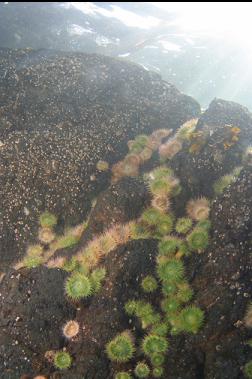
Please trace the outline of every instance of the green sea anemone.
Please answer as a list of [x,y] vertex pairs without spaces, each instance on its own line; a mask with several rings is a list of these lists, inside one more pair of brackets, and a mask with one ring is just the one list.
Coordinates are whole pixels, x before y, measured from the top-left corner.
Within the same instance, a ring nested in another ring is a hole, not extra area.
[[192,251],[197,251],[199,252],[203,250],[208,246],[209,238],[208,233],[205,229],[195,227],[192,232],[187,236],[187,240],[189,247]]
[[47,227],[45,229],[45,227],[43,228],[39,228],[38,237],[39,241],[43,243],[44,244],[49,244],[54,240],[56,236],[52,229]]
[[208,219],[204,220],[202,220],[197,223],[196,227],[199,228],[206,229],[204,230],[209,231],[211,228],[211,221]]
[[164,373],[164,369],[161,367],[155,367],[153,370],[153,376],[154,378],[158,378],[162,377]]
[[142,280],[141,285],[144,291],[145,292],[149,293],[153,292],[157,289],[158,285],[158,284],[155,278],[151,275],[148,275]]
[[186,208],[188,216],[194,220],[198,221],[207,219],[209,215],[210,209],[209,205],[209,201],[208,199],[204,197],[199,197],[201,198],[193,199],[192,199],[187,203]]
[[159,178],[161,179],[156,179],[152,181],[151,182],[149,186],[150,188],[151,193],[155,196],[165,196],[169,194],[171,192],[172,188],[168,180],[164,178],[163,179]]
[[187,282],[180,282],[182,283],[178,283],[178,290],[176,296],[177,300],[182,303],[186,303],[186,302],[190,301],[193,296],[193,290],[192,290]]
[[177,289],[177,285],[173,282],[167,281],[163,281],[162,284],[162,290],[163,294],[167,296],[174,295]]
[[144,147],[148,144],[149,140],[149,137],[147,135],[141,134],[143,135],[138,135],[135,137],[135,141],[140,144]]
[[109,169],[109,165],[108,162],[101,160],[99,160],[96,165],[96,168],[100,171],[107,171]]
[[42,228],[51,228],[57,224],[57,220],[56,216],[51,213],[47,211],[43,213],[42,213],[39,218],[39,222]]
[[43,252],[43,247],[41,245],[37,244],[35,245],[30,245],[27,250],[27,255],[32,256],[40,256]]
[[143,341],[142,346],[143,351],[146,355],[151,357],[154,353],[164,353],[167,351],[168,347],[168,343],[167,339],[161,336],[153,335],[154,334],[150,334],[146,336],[145,337]]
[[157,225],[160,219],[161,216],[162,218],[162,213],[155,208],[148,208],[142,213],[142,217],[141,217],[143,221],[150,225]]
[[195,306],[188,306],[181,311],[180,316],[179,316],[182,322],[182,329],[188,332],[193,333],[197,333],[201,326],[202,326],[204,319],[204,312],[199,308]]
[[126,304],[125,302],[124,308],[126,313],[130,316],[134,315],[136,312],[138,304],[137,301],[133,300],[129,300]]
[[161,215],[158,220],[158,224],[156,225],[156,229],[159,235],[160,234],[161,236],[165,236],[172,232],[173,226],[173,218],[171,215],[165,214],[161,214]]
[[249,361],[249,363],[248,361],[244,367],[244,372],[245,376],[249,379],[252,379],[252,360]]
[[93,270],[90,276],[90,280],[93,291],[95,293],[99,292],[101,288],[101,284],[104,279],[106,275],[106,269],[101,267],[102,268],[98,268],[94,270]]
[[165,356],[162,354],[159,353],[155,353],[151,355],[151,364],[155,367],[161,366],[164,362],[165,360]]
[[181,242],[178,238],[169,236],[160,241],[158,245],[159,253],[161,255],[169,257],[173,257],[176,252],[181,244]]
[[26,256],[23,261],[24,268],[25,267],[26,267],[30,269],[33,268],[37,267],[43,263],[43,258],[40,256]]
[[73,273],[66,281],[65,287],[68,297],[74,300],[77,300],[84,297],[90,296],[92,293],[92,288],[91,283],[88,277],[82,274],[77,272],[78,273]]
[[118,362],[126,362],[130,360],[133,356],[135,349],[133,344],[131,335],[127,332],[125,332],[118,335],[111,341],[106,345],[106,352],[110,360]]
[[143,301],[138,301],[137,303],[137,307],[135,312],[136,316],[140,318],[142,323],[142,327],[145,328],[149,326],[159,322],[161,317],[159,313],[155,312],[151,304]]
[[77,259],[73,257],[72,258],[65,262],[62,268],[64,270],[68,272],[71,272],[77,270],[78,266],[79,268],[79,263]]
[[213,186],[213,188],[215,195],[221,195],[228,186],[235,181],[236,178],[235,177],[233,174],[228,174],[223,176],[216,181],[215,182]]
[[150,178],[153,180],[166,178],[170,176],[173,176],[174,173],[172,169],[168,167],[162,166],[160,166],[156,168],[149,173]]
[[177,282],[181,280],[184,274],[184,266],[182,262],[178,260],[174,259],[168,261],[158,265],[157,270],[158,275],[161,280],[166,281]]
[[182,217],[184,218],[179,218],[177,221],[175,229],[177,233],[181,234],[185,234],[191,229],[192,225],[192,220],[190,218]]
[[143,362],[141,362],[137,364],[135,368],[134,373],[135,374],[137,378],[147,378],[149,376],[150,370],[147,364]]
[[168,325],[164,322],[160,322],[153,326],[151,330],[151,334],[159,335],[160,336],[165,337],[167,335],[168,331]]
[[59,369],[66,369],[70,367],[72,362],[72,359],[69,353],[62,351],[60,351],[56,353],[54,357],[54,366]]
[[161,305],[162,310],[166,313],[171,313],[175,312],[179,309],[180,305],[179,301],[175,298],[170,297],[172,298],[167,298],[162,300]]
[[55,244],[55,248],[58,249],[68,248],[73,246],[77,244],[79,240],[80,239],[76,236],[72,235],[64,235],[57,240]]
[[119,372],[115,375],[115,379],[132,379],[132,377],[129,373],[125,372]]

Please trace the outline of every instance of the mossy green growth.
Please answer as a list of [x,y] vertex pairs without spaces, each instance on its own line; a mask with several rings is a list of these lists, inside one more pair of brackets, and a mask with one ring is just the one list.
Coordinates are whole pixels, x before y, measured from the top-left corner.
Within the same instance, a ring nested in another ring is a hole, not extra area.
[[118,335],[111,341],[106,345],[106,352],[110,360],[117,362],[126,362],[130,360],[133,356],[135,349],[132,340],[131,336],[126,332],[125,332]]
[[54,366],[59,369],[66,369],[70,367],[72,362],[72,359],[69,353],[62,351],[60,351],[56,353],[54,357]]
[[184,274],[184,267],[183,263],[179,260],[175,259],[173,259],[158,264],[157,271],[159,278],[163,281],[177,282],[181,280]]
[[249,361],[249,363],[248,361],[244,367],[244,373],[246,378],[251,379],[252,379],[252,360]]
[[143,341],[142,346],[143,351],[146,355],[151,357],[154,353],[164,353],[167,351],[168,347],[168,343],[167,339],[161,336],[150,334],[146,336]]
[[181,241],[178,238],[169,236],[169,237],[166,238],[161,240],[158,245],[159,253],[161,255],[170,257],[174,256],[174,255],[180,246],[181,245]]
[[119,372],[115,375],[115,379],[132,379],[131,373],[130,375],[128,372]]
[[192,232],[187,236],[187,240],[189,248],[193,251],[201,251],[205,249],[208,245],[209,239],[208,233],[205,229],[196,227],[197,228],[194,228]]
[[158,220],[158,222],[156,226],[157,233],[161,235],[161,236],[165,236],[171,233],[171,232],[173,228],[173,216],[168,214],[161,214],[161,215]]
[[148,275],[142,280],[141,285],[144,291],[145,292],[149,293],[153,292],[157,289],[158,285],[158,284],[155,278],[151,275]]
[[155,367],[153,370],[153,377],[156,378],[160,378],[162,377],[164,373],[164,369],[161,367]]
[[106,275],[106,269],[102,267],[101,267],[94,270],[93,270],[90,276],[90,280],[93,292],[96,293],[97,293],[100,291],[102,282],[104,279]]
[[234,182],[236,178],[235,177],[233,174],[228,174],[223,176],[215,182],[213,186],[214,192],[217,196],[218,195],[222,194],[227,187],[232,183]]
[[23,263],[24,267],[26,267],[30,269],[33,268],[37,267],[43,263],[43,258],[41,256],[29,255],[24,258]]
[[51,228],[57,224],[57,219],[55,215],[47,211],[40,215],[39,220],[40,225],[44,228],[44,227]]
[[65,235],[59,238],[56,242],[56,249],[60,249],[67,248],[71,247],[77,244],[79,240],[79,238],[75,236],[70,234],[71,235]]
[[157,353],[153,353],[155,354],[152,354],[150,358],[151,358],[151,364],[155,367],[161,366],[164,362],[165,360],[165,356],[163,354]]
[[86,275],[76,272],[78,273],[73,273],[66,281],[65,287],[66,291],[68,297],[74,300],[78,300],[81,298],[90,296],[92,293],[92,286],[90,281],[88,277]]
[[180,303],[179,302],[175,297],[170,297],[172,298],[167,298],[162,300],[161,305],[162,310],[166,313],[173,313],[177,311],[178,311],[179,307],[180,307]]
[[137,378],[147,378],[149,375],[150,374],[150,370],[147,364],[143,362],[139,362],[136,366],[134,372],[134,373]]
[[168,333],[169,328],[168,327],[167,323],[163,322],[160,322],[153,326],[151,330],[151,334],[159,335],[160,336],[165,337]]
[[192,220],[190,218],[184,217],[178,219],[175,228],[176,232],[180,234],[185,234],[191,229],[192,225]]
[[195,306],[188,306],[182,310],[179,317],[181,321],[181,326],[184,331],[196,334],[202,325],[204,320],[204,312],[199,308]]

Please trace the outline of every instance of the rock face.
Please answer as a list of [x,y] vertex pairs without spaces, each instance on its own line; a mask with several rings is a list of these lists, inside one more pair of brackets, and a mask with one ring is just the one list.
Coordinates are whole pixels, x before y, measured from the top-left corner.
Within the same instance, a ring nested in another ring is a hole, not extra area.
[[14,50],[0,49],[0,194],[2,199],[0,209],[0,229],[1,265],[3,269],[22,256],[26,245],[36,234],[38,214],[46,208],[58,214],[62,224],[69,226],[83,220],[87,214],[92,199],[109,184],[110,174],[98,172],[95,165],[101,159],[113,164],[124,156],[127,150],[127,141],[142,133],[149,133],[158,128],[176,128],[185,121],[200,114],[200,106],[191,98],[182,94],[173,86],[163,81],[158,75],[148,72],[136,65],[97,55],[59,53],[51,51]]
[[[182,121],[195,116],[198,111],[197,105],[155,76],[131,65],[96,56],[46,56],[46,52],[40,52],[45,58],[42,65],[27,65],[34,52],[19,52],[25,59],[26,67],[17,72],[18,81],[13,74],[13,87],[8,96],[16,89],[18,111],[10,114],[10,102],[2,103],[3,121],[8,115],[12,119],[10,129],[3,127],[2,136],[7,147],[0,152],[13,161],[13,169],[25,167],[29,178],[29,167],[39,165],[43,159],[36,161],[27,146],[36,146],[49,159],[56,148],[60,169],[55,170],[50,192],[47,185],[50,175],[42,181],[30,180],[22,185],[30,190],[29,202],[41,201],[34,209],[38,211],[49,206],[60,216],[60,228],[70,216],[71,223],[78,223],[90,207],[86,202],[99,194],[89,217],[88,224],[76,248],[59,251],[59,255],[69,256],[86,246],[87,242],[110,227],[138,218],[152,200],[145,181],[140,178],[125,178],[110,186],[110,173],[95,170],[96,160],[105,159],[112,164],[126,154],[126,142],[137,134],[168,126],[176,129]],[[192,303],[204,311],[204,324],[197,334],[182,333],[169,336],[169,348],[164,367],[164,379],[245,379],[243,367],[251,358],[251,349],[246,341],[252,337],[251,330],[245,327],[244,317],[251,294],[252,168],[244,159],[244,151],[251,137],[252,115],[240,105],[215,99],[199,120],[192,141],[184,144],[183,149],[169,161],[182,185],[182,190],[172,203],[172,212],[176,218],[185,214],[185,204],[191,197],[206,196],[211,200],[210,219],[212,223],[210,243],[202,254],[193,253],[183,258],[186,269],[186,277],[194,292]],[[64,292],[64,283],[68,274],[60,269],[49,269],[43,266],[31,270],[23,269],[7,273],[0,284],[0,325],[0,369],[3,379],[32,379],[38,374],[54,379],[112,379],[119,370],[133,371],[137,361],[146,359],[138,343],[145,334],[138,319],[126,315],[124,305],[130,299],[142,299],[150,302],[158,310],[161,293],[145,294],[140,284],[143,277],[149,274],[156,275],[157,240],[148,238],[131,241],[114,248],[101,262],[107,273],[99,294],[74,303],[67,299]],[[104,347],[116,334],[129,329],[134,332],[137,348],[134,358],[127,364],[117,364],[109,362]],[[65,349],[72,355],[74,364],[67,370],[58,370],[45,357],[45,352]],[[237,167],[242,166],[235,180],[219,196],[214,195],[213,186],[216,179]],[[83,154],[78,162],[83,172],[79,195],[75,193],[74,176],[68,172],[76,160],[71,155],[75,148]],[[66,340],[62,334],[62,325],[73,317],[80,325],[80,333],[73,340]],[[29,82],[34,79],[38,69],[38,88],[33,85],[34,94],[44,88],[47,94],[42,101],[44,111],[40,110],[35,95],[33,103]],[[10,178],[17,184],[19,177],[2,175],[4,192],[8,189],[11,201]],[[22,103],[32,115],[26,114],[27,124],[17,119]],[[141,174],[158,165],[159,159],[154,155],[148,164],[142,168]],[[14,248],[7,250],[10,243],[16,246],[5,234],[6,254],[11,254],[10,261],[16,257]],[[60,66],[68,67],[68,92],[65,78],[58,72]],[[27,142],[16,148],[9,143],[18,136]],[[30,233],[36,229],[34,212],[28,204],[32,227]],[[17,62],[16,52],[4,51],[5,57]],[[68,175],[66,186],[57,186],[58,181]],[[54,86],[63,86],[62,91],[44,83],[53,79]],[[111,71],[103,78],[100,64]],[[58,125],[63,114],[66,124],[56,127],[52,120]],[[21,150],[26,160],[24,167],[19,156]],[[92,136],[98,144],[89,145]],[[64,102],[65,113],[58,111]],[[29,81],[23,80],[29,69]],[[79,75],[75,80],[74,64]],[[21,82],[26,89],[22,92],[19,86]],[[22,199],[29,194],[23,190]],[[90,180],[90,175],[95,175],[96,180]],[[112,150],[107,150],[109,140]],[[65,147],[71,142],[70,151]],[[3,230],[7,230],[7,224],[3,224]],[[47,75],[42,74],[47,66]],[[29,108],[25,103],[30,98]],[[57,96],[62,97],[61,101],[56,100]]]

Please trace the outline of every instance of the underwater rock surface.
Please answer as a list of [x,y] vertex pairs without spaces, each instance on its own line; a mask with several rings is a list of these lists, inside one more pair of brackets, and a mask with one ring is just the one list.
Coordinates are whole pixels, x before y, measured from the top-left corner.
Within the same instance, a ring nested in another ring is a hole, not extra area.
[[[55,259],[73,257],[92,242],[95,254],[101,254],[98,247],[107,230],[114,234],[108,254],[99,257],[106,274],[98,293],[83,299],[76,300],[66,297],[66,280],[69,275],[66,269],[41,266],[7,271],[0,284],[0,371],[3,379],[32,379],[39,375],[54,379],[113,379],[118,371],[128,371],[133,375],[135,365],[140,361],[147,361],[138,342],[150,330],[140,320],[125,313],[125,303],[133,299],[149,302],[157,310],[160,300],[157,292],[146,293],[141,286],[142,279],[148,275],[157,276],[158,239],[147,235],[130,240],[130,222],[140,218],[143,211],[152,203],[150,186],[146,182],[144,175],[161,164],[156,151],[141,167],[138,176],[122,178],[111,185],[111,171],[96,170],[97,161],[105,160],[111,165],[124,158],[127,152],[127,142],[140,134],[149,134],[158,129],[165,128],[173,129],[175,137],[181,124],[192,118],[199,117],[196,127],[178,152],[163,164],[172,168],[181,185],[181,191],[171,198],[172,218],[184,217],[187,201],[204,195],[209,198],[211,227],[208,246],[204,251],[182,255],[186,277],[193,291],[192,304],[204,311],[204,322],[197,333],[175,333],[168,336],[169,346],[163,366],[165,379],[244,379],[244,365],[251,359],[251,347],[247,344],[252,332],[244,323],[244,316],[251,297],[252,175],[251,155],[245,153],[252,136],[252,116],[245,107],[216,98],[202,115],[194,100],[178,92],[172,85],[162,82],[161,78],[134,65],[95,55],[54,53],[45,51],[13,51],[5,49],[1,51],[2,67],[12,61],[12,68],[0,80],[0,127],[1,142],[0,153],[4,173],[0,177],[3,202],[1,206],[1,257],[3,269],[23,256],[26,244],[36,242],[39,214],[47,208],[58,216],[59,223],[55,231],[62,232],[65,226],[76,225],[88,215],[86,228],[82,231],[77,246],[56,249]],[[106,353],[105,345],[124,330],[134,333],[135,354],[129,362],[111,362]],[[55,350],[66,350],[72,357],[71,368],[59,370],[51,361]],[[65,322],[74,319],[81,328],[75,338],[66,338],[61,330]],[[21,237],[17,240],[12,237],[17,231]],[[123,224],[125,229],[115,228]],[[23,213],[24,205],[29,212]],[[148,378],[158,377],[151,373]]]
[[181,123],[200,114],[200,107],[196,101],[180,92],[173,86],[163,81],[159,75],[146,71],[142,67],[104,56],[75,53],[66,53],[43,50],[35,51],[30,49],[18,50],[0,49],[0,193],[2,201],[0,207],[0,255],[1,267],[5,268],[23,255],[24,248],[36,233],[36,224],[39,213],[48,208],[57,213],[63,223],[73,225],[79,222],[87,215],[92,200],[109,182],[110,174],[98,171],[95,166],[99,160],[105,160],[111,165],[126,154],[126,141],[142,133],[147,133],[160,128],[177,128]]

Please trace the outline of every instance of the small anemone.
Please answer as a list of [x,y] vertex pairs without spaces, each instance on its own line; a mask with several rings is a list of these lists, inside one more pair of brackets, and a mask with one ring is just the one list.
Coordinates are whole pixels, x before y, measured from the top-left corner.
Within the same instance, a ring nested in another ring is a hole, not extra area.
[[193,333],[197,333],[201,326],[202,326],[204,319],[204,312],[199,308],[195,306],[188,306],[181,311],[180,316],[179,316],[182,322],[182,329],[186,331],[187,332]]
[[159,147],[159,152],[160,158],[164,160],[173,158],[182,148],[182,144],[178,139],[174,138],[163,144]]
[[156,367],[154,368],[152,373],[154,378],[161,378],[163,376],[164,372],[164,371],[163,367]]
[[54,366],[59,369],[66,369],[70,367],[72,362],[72,359],[69,353],[62,351],[60,351],[56,353],[54,357]]
[[187,237],[187,241],[190,249],[193,251],[201,252],[202,251],[208,246],[209,239],[208,232],[204,229],[196,227],[192,231]]
[[147,378],[149,376],[150,370],[147,364],[143,362],[139,362],[136,366],[134,371],[134,375],[135,374],[137,378]]
[[151,330],[151,334],[157,335],[165,337],[167,334],[169,329],[167,323],[163,322],[160,322],[153,326]]
[[166,281],[177,282],[181,280],[184,274],[184,266],[182,262],[176,259],[172,259],[162,263],[159,263],[157,268],[157,272],[159,277],[162,281]]
[[212,225],[210,220],[208,219],[204,220],[202,220],[197,223],[196,227],[199,228],[206,229],[204,230],[209,231],[211,229],[211,225]]
[[151,205],[154,209],[155,208],[161,212],[164,213],[168,211],[170,207],[170,202],[168,197],[164,196],[156,196],[152,199],[151,204]]
[[191,229],[192,225],[192,220],[189,218],[183,217],[178,219],[175,228],[176,232],[180,234],[185,234]]
[[180,239],[172,236],[168,236],[160,241],[158,245],[159,253],[161,255],[169,257],[173,257],[176,252],[179,248],[182,242]]
[[187,282],[182,282],[178,283],[178,290],[176,296],[177,300],[182,303],[186,303],[186,302],[190,301],[193,296],[193,291]]
[[154,353],[164,353],[167,351],[168,347],[168,342],[166,338],[164,337],[152,334],[148,334],[144,339],[142,343],[142,347],[143,351],[146,355],[151,357]]
[[69,298],[73,299],[74,300],[78,300],[81,298],[90,296],[92,293],[92,288],[91,283],[88,277],[82,274],[77,272],[78,273],[73,273],[67,280],[65,286],[66,292]]
[[37,267],[43,263],[43,258],[39,256],[26,256],[23,261],[23,266],[29,268],[33,268]]
[[80,239],[75,236],[70,234],[68,235],[64,235],[60,237],[59,238],[56,242],[55,240],[55,248],[58,249],[68,248],[73,246],[77,244],[79,240]]
[[137,301],[133,300],[129,300],[129,301],[125,303],[124,308],[126,313],[130,316],[134,315],[136,312],[138,304]]
[[142,214],[141,219],[145,222],[150,225],[157,225],[160,219],[161,216],[162,218],[162,213],[158,210],[155,208],[149,207],[151,208],[147,208]]
[[153,196],[161,196],[165,197],[166,196],[171,192],[172,188],[172,187],[168,179],[164,178],[159,178],[161,179],[156,179],[152,181],[151,182],[149,186],[151,192]]
[[209,206],[209,200],[203,197],[202,198],[194,199],[190,200],[187,205],[186,208],[188,215],[193,219],[197,221],[203,220],[208,218],[210,209]]
[[110,360],[118,362],[126,362],[130,360],[133,356],[135,350],[134,345],[132,339],[132,337],[129,332],[125,332],[118,335],[106,345],[106,352]]
[[116,373],[115,378],[116,379],[132,379],[132,377],[130,373],[122,371],[123,372],[120,372]]
[[157,233],[162,236],[165,236],[172,232],[173,226],[173,216],[169,214],[161,214],[161,216],[158,221],[158,223],[156,226]]
[[178,300],[174,297],[169,297],[171,298],[166,298],[162,300],[161,305],[162,310],[166,313],[172,313],[178,311],[180,304]]
[[153,292],[157,289],[158,285],[158,284],[155,278],[151,275],[148,275],[142,280],[141,285],[144,291],[145,292],[149,293]]
[[38,238],[40,241],[41,242],[45,244],[49,244],[54,241],[55,237],[56,237],[54,232],[53,232],[51,228],[45,227],[39,229]]
[[167,137],[172,133],[172,129],[159,129],[152,132],[152,136],[156,138],[161,142],[162,140],[163,139]]
[[106,275],[106,269],[101,267],[102,268],[98,268],[94,270],[93,270],[90,276],[90,280],[93,291],[93,293],[97,293],[100,291],[102,282],[104,279]]
[[79,328],[79,323],[74,320],[69,320],[63,327],[63,333],[66,338],[70,339],[76,336],[79,332],[80,326]]
[[192,134],[195,130],[198,120],[199,119],[195,118],[188,121],[187,121],[182,125],[181,126],[176,133],[176,138],[182,141],[189,141],[192,135]]
[[215,195],[221,195],[228,186],[236,180],[235,176],[231,174],[228,174],[223,176],[214,182],[213,188]]
[[37,244],[35,245],[30,245],[27,250],[27,255],[32,256],[41,256],[41,255],[43,252],[43,247],[41,245]]
[[107,171],[109,169],[109,165],[108,162],[101,160],[99,160],[96,165],[97,170],[102,171]]
[[45,212],[41,214],[39,218],[39,222],[42,228],[51,228],[57,224],[57,219],[55,215],[47,211],[45,211]]
[[141,152],[139,155],[139,157],[142,163],[143,162],[144,162],[148,160],[152,157],[153,151],[151,148],[147,147],[145,147]]

